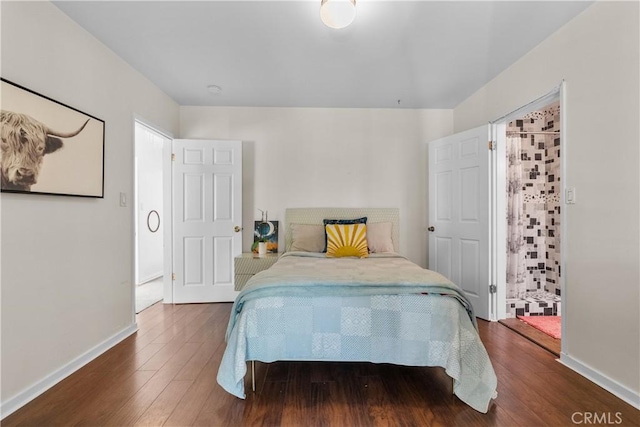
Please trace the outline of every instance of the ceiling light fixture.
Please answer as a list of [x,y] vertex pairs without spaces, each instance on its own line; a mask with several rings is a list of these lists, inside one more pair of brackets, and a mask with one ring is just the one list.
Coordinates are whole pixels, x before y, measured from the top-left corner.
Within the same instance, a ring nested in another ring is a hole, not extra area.
[[216,95],[220,93],[221,93],[222,89],[220,86],[214,85],[208,85],[207,88],[210,94]]
[[344,28],[351,24],[354,20],[356,15],[356,0],[321,0],[320,14],[322,22],[327,26],[334,29],[339,29]]

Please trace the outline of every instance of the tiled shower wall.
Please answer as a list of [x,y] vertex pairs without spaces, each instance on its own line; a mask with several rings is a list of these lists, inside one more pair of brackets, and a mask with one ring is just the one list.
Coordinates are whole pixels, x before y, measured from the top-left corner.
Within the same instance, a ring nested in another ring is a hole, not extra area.
[[[560,295],[560,193],[560,136],[537,134],[522,135],[522,157],[525,223],[524,235],[527,243],[526,265],[528,272],[526,280],[526,291],[535,292],[543,290]],[[560,104],[556,102],[538,111],[529,113],[521,119],[510,122],[507,131],[542,131],[551,132],[560,130]]]

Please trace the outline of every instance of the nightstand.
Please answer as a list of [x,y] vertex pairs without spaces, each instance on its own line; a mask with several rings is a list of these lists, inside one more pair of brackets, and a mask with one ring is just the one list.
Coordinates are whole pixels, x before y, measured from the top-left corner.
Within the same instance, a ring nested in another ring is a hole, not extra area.
[[234,289],[240,292],[247,282],[252,276],[261,271],[270,268],[278,259],[278,253],[269,253],[262,255],[251,253],[244,253],[234,258],[234,264],[235,278]]

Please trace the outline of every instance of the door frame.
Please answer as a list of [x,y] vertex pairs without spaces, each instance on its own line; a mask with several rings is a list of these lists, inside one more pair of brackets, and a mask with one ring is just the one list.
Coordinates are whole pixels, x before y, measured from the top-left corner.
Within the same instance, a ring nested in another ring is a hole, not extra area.
[[492,213],[491,217],[493,233],[492,238],[493,243],[492,248],[493,255],[492,272],[492,278],[497,286],[495,320],[506,319],[506,266],[507,262],[506,249],[506,206],[507,202],[506,191],[506,129],[507,123],[528,113],[544,107],[555,101],[559,101],[560,109],[560,170],[561,181],[560,202],[561,209],[560,216],[561,241],[560,250],[560,271],[561,307],[560,311],[561,321],[561,355],[566,353],[568,346],[568,338],[566,334],[567,292],[566,288],[567,240],[566,190],[570,187],[566,168],[567,158],[566,117],[566,85],[565,80],[546,94],[527,104],[509,113],[490,122],[492,130],[492,140],[496,142],[496,148],[493,152],[493,160],[494,170],[492,174]]
[[163,150],[163,206],[165,221],[163,229],[164,234],[163,269],[163,292],[164,296],[163,303],[168,304],[172,304],[174,300],[173,293],[173,213],[172,186],[172,173],[173,140],[173,136]]

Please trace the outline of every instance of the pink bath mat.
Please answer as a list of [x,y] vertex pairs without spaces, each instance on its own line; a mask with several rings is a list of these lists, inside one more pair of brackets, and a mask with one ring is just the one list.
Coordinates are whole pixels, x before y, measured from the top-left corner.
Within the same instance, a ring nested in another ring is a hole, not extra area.
[[517,316],[517,318],[550,336],[557,339],[561,339],[561,316]]

